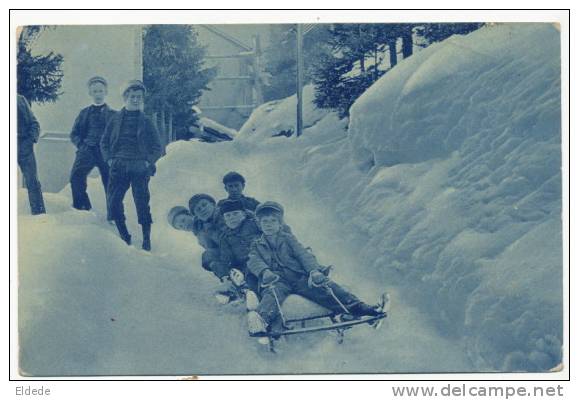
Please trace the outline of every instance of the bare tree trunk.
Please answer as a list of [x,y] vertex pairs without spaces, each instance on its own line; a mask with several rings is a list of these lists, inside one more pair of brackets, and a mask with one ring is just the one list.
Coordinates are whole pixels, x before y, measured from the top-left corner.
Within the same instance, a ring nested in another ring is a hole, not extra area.
[[374,77],[373,82],[377,81],[378,77],[378,50],[376,44],[374,47]]
[[396,39],[392,39],[388,41],[389,52],[390,58],[390,67],[394,67],[397,63],[397,49],[396,47],[397,41]]
[[360,65],[362,74],[366,73],[365,72],[365,53],[362,50],[363,43],[362,40],[362,30],[361,25],[358,25],[359,40],[360,46],[359,50],[361,50],[362,52],[362,54],[360,56]]
[[402,53],[404,58],[406,58],[412,55],[413,53],[413,45],[412,32],[412,28],[407,28],[402,35]]
[[174,113],[170,112],[168,114],[168,131],[169,143],[175,141],[173,126],[173,114]]
[[167,154],[166,153],[165,149],[168,143],[167,142],[167,136],[166,121],[165,110],[166,109],[162,108],[159,117],[159,125],[161,129],[159,133],[160,135],[163,147],[163,155]]

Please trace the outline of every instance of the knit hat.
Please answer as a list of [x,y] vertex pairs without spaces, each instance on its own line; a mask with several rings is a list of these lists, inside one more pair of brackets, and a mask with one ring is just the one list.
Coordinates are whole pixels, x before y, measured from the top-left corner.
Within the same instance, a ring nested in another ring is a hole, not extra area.
[[214,198],[207,194],[201,193],[200,194],[196,194],[190,198],[189,203],[188,202],[190,213],[194,215],[194,211],[193,211],[197,203],[201,200],[205,199],[209,201],[214,204],[216,204],[216,202]]
[[220,210],[222,214],[234,211],[240,210],[244,210],[244,207],[241,201],[235,200],[225,200],[220,206]]
[[104,86],[108,86],[108,84],[105,78],[100,76],[93,76],[87,81],[87,85],[89,88],[92,84],[96,83],[100,83],[104,85]]
[[130,80],[122,86],[121,87],[121,95],[124,99],[126,93],[130,90],[142,90],[146,95],[146,88],[144,84],[139,80]]
[[282,218],[284,214],[284,210],[282,205],[276,202],[272,201],[266,201],[257,206],[256,210],[255,211],[255,215],[258,217],[262,214],[269,212],[267,211],[272,212],[279,213]]
[[245,179],[242,175],[237,172],[233,171],[231,171],[226,174],[223,178],[223,184],[225,184],[233,182],[240,182],[245,185]]
[[177,216],[184,214],[191,215],[189,211],[186,207],[182,206],[174,206],[169,212],[167,216],[168,223],[172,226],[174,226],[174,222]]

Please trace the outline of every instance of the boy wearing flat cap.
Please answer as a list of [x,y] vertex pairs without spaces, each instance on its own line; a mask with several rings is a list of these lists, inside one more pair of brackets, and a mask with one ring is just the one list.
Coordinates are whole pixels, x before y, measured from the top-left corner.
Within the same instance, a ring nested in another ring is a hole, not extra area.
[[107,125],[100,144],[103,157],[110,167],[110,173],[107,191],[107,198],[108,212],[115,223],[121,237],[127,244],[131,244],[131,237],[126,226],[123,202],[127,190],[131,187],[138,217],[138,222],[142,227],[142,248],[147,251],[151,251],[151,230],[152,218],[149,205],[150,195],[148,184],[151,176],[155,173],[155,164],[162,154],[162,148],[160,138],[156,128],[152,121],[142,111],[146,89],[141,81],[134,80],[127,83],[121,90],[124,101],[124,108],[114,115]]
[[257,294],[257,277],[250,273],[247,268],[250,246],[253,241],[261,236],[261,231],[253,213],[245,208],[241,201],[237,200],[226,200],[221,205],[220,209],[225,225],[219,242],[220,256],[220,260],[230,275],[234,274],[238,271],[243,274],[239,279],[244,280],[248,288]]
[[[115,113],[104,101],[107,94],[107,82],[103,77],[95,76],[88,80],[87,85],[89,94],[93,100],[93,104],[81,110],[74,123],[70,136],[72,142],[77,148],[75,160],[71,169],[70,179],[73,203],[73,207],[80,210],[90,210],[92,206],[87,191],[87,178],[94,167],[98,168],[105,193],[108,185],[109,168],[102,156],[100,148],[100,143],[105,127]],[[111,220],[108,214],[106,219]]]
[[197,238],[199,243],[205,250],[202,255],[202,267],[207,270],[212,272],[220,279],[227,274],[220,261],[219,240],[225,226],[221,215],[213,197],[204,193],[198,193],[191,197],[188,204],[190,213],[194,218],[192,224],[192,231]]
[[380,315],[381,311],[378,306],[371,306],[361,301],[354,295],[328,278],[328,269],[319,265],[314,255],[305,248],[292,233],[282,230],[284,209],[280,204],[272,201],[265,201],[256,210],[257,220],[263,234],[251,243],[247,267],[259,280],[261,300],[256,310],[248,312],[248,323],[250,334],[281,330],[283,323],[280,308],[287,297],[294,293],[300,295],[337,313],[350,315],[354,317]]

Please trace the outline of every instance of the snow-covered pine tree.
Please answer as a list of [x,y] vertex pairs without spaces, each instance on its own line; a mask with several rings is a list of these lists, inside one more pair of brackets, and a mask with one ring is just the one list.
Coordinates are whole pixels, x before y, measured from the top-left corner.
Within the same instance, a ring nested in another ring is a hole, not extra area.
[[330,30],[330,36],[327,43],[330,50],[318,58],[312,73],[316,89],[315,102],[318,107],[336,110],[341,117],[346,117],[350,107],[356,99],[388,69],[384,67],[385,50],[390,43],[395,52],[395,41],[398,36],[398,24],[334,24]]
[[455,34],[465,35],[482,27],[485,23],[425,23],[416,28],[416,34],[417,34],[425,39],[427,45],[431,43],[442,41]]
[[63,76],[62,66],[63,56],[52,52],[40,55],[32,55],[31,51],[34,43],[41,33],[49,27],[43,26],[24,26],[18,40],[17,69],[17,92],[26,98],[30,103],[35,102],[39,103],[52,102],[56,101],[61,93],[60,92]]
[[205,49],[198,41],[196,32],[191,25],[151,25],[144,30],[143,47],[143,81],[147,88],[146,109],[148,113],[159,113],[162,125],[172,118],[173,129],[184,129],[185,125],[191,122],[191,106],[197,104],[203,90],[208,90],[207,84],[214,78],[216,72],[215,68],[204,68]]

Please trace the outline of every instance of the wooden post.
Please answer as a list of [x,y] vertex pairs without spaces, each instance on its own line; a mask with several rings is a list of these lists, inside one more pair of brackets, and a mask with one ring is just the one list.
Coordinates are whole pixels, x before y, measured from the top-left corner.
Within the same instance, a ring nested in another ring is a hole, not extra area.
[[134,25],[133,29],[134,39],[134,79],[143,80],[143,25]]
[[173,127],[173,116],[172,112],[169,112],[168,117],[168,131],[169,143],[170,143],[175,141],[175,137]]
[[261,78],[262,78],[262,73],[261,56],[262,54],[260,40],[260,36],[255,34],[254,39],[254,54],[253,63],[254,93],[253,104],[257,107],[263,103],[263,90]]
[[303,129],[303,67],[303,29],[302,24],[297,23],[297,28],[297,116],[296,133],[297,137],[301,136]]

